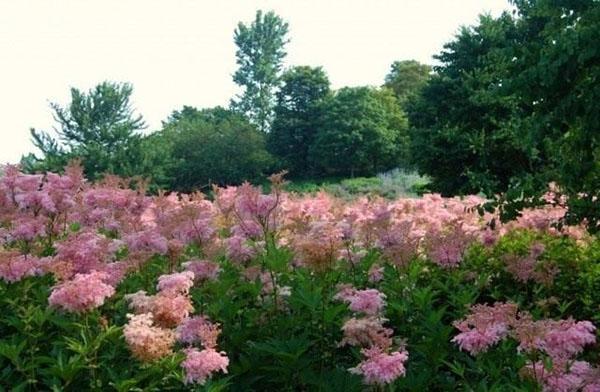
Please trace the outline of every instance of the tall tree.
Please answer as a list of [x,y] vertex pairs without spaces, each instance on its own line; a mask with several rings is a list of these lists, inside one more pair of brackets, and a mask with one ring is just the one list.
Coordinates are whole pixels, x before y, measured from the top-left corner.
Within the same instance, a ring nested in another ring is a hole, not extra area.
[[[527,108],[526,115],[516,121],[518,128],[523,131],[523,139],[528,140],[536,157],[544,158],[543,173],[558,184],[569,197],[567,219],[573,223],[586,219],[591,231],[600,231],[600,138],[600,29],[600,2],[596,0],[512,0],[518,11],[518,26],[523,35],[515,56],[513,77],[507,81],[507,87],[521,98],[521,105]],[[538,178],[540,174],[532,173],[533,177]]]
[[138,131],[146,127],[141,115],[136,115],[130,103],[130,98],[133,90],[131,84],[123,83],[103,82],[87,92],[83,92],[76,88],[71,88],[71,102],[65,108],[56,103],[51,104],[53,116],[58,125],[53,129],[59,138],[55,138],[46,132],[31,129],[33,144],[44,154],[41,159],[26,158],[31,170],[47,170],[60,171],[69,159],[81,158],[86,176],[91,179],[96,179],[104,173],[110,173],[127,176],[138,174],[137,166],[141,158],[141,137]]
[[275,119],[271,131],[268,136],[268,147],[271,153],[280,158],[285,169],[289,171],[291,176],[314,176],[315,162],[310,161],[309,150],[314,141],[315,136],[321,124],[322,106],[323,101],[330,92],[330,83],[328,77],[321,67],[297,66],[289,69],[282,76],[282,85],[277,95],[277,104],[275,108]]
[[402,61],[395,61],[391,66],[390,72],[385,77],[385,86],[393,90],[402,105],[404,105],[408,99],[418,94],[421,89],[427,82],[431,75],[432,67],[426,64],[422,64],[415,60],[406,60]]
[[275,93],[278,86],[283,60],[286,55],[285,46],[289,41],[287,37],[288,31],[288,24],[272,11],[265,13],[258,10],[255,19],[250,26],[240,22],[234,33],[234,41],[238,48],[236,52],[236,61],[239,67],[233,76],[233,81],[244,89],[243,93],[231,102],[232,108],[246,115],[260,130],[267,132],[270,128],[273,118],[273,110],[275,103]]
[[478,25],[462,29],[456,39],[446,45],[438,58],[441,64],[417,100],[408,105],[411,123],[414,130],[412,140],[415,161],[422,172],[430,175],[437,190],[449,194],[484,191],[490,197],[504,193],[497,201],[505,218],[513,217],[528,203],[541,201],[540,195],[546,191],[548,182],[555,181],[569,198],[567,220],[574,222],[586,219],[591,231],[600,230],[600,112],[598,103],[600,99],[600,3],[596,0],[513,0],[517,11],[512,15],[505,13],[497,18],[482,16]]
[[511,43],[520,37],[512,16],[506,14],[496,19],[489,16],[481,16],[478,26],[462,28],[454,41],[445,45],[443,51],[435,57],[441,64],[435,68],[436,73],[422,90],[418,99],[407,102],[407,109],[411,126],[412,156],[421,172],[430,176],[435,190],[448,195],[459,193],[476,193],[482,191],[490,195],[501,190],[506,190],[512,178],[530,170],[533,164],[529,158],[526,148],[509,120],[515,117],[521,109],[516,101],[517,97],[507,91],[504,82],[510,75],[510,66],[514,51]]
[[324,103],[322,126],[316,136],[310,151],[311,157],[320,167],[320,172],[324,174],[344,176],[371,175],[402,165],[406,159],[408,143],[408,126],[406,118],[392,91],[388,89],[375,89],[367,87],[346,87],[339,90]]

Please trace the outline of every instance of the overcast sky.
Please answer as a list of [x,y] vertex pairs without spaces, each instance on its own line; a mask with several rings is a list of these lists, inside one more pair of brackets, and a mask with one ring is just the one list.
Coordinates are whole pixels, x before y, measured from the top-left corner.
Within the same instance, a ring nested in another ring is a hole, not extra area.
[[327,72],[334,88],[349,85],[380,85],[393,60],[415,59],[421,62],[432,63],[432,57],[456,33],[459,26],[476,23],[478,14],[486,12],[498,15],[509,6],[506,0],[268,0],[154,1],[150,0],[54,1],[0,0],[0,162],[17,162],[22,154],[34,151],[29,135],[29,128],[51,129],[53,123],[48,102],[68,103],[70,86],[88,90],[102,80],[125,81],[134,85],[133,104],[149,125],[148,131],[157,129],[171,111],[185,105],[208,107],[227,104],[237,90],[231,78],[235,68],[233,32],[239,21],[251,22],[257,9],[273,10],[290,23],[290,41],[286,65],[322,65]]

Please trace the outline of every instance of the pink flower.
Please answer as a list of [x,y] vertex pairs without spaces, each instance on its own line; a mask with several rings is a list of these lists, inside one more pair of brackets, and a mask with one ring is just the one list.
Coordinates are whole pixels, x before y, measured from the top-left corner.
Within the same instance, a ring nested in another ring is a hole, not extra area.
[[231,260],[235,262],[242,263],[250,260],[256,254],[255,249],[247,245],[247,239],[244,237],[235,235],[231,237],[226,240],[227,255]]
[[41,260],[30,255],[18,255],[12,254],[8,253],[0,253],[0,278],[7,282],[15,282],[27,277],[34,276],[42,274]]
[[529,315],[525,314],[517,324],[515,330],[515,335],[520,342],[519,349],[526,351],[541,350],[550,355],[553,359],[560,360],[571,358],[582,352],[585,346],[596,342],[595,327],[590,321],[582,321],[578,322],[572,319],[562,320],[546,320],[532,321]]
[[425,244],[427,254],[432,261],[442,267],[449,268],[456,267],[462,259],[463,254],[468,244],[471,240],[464,231],[460,224],[457,222],[441,230],[431,230],[426,237]]
[[94,271],[88,274],[76,274],[74,278],[59,285],[55,286],[49,298],[49,303],[51,306],[58,307],[71,312],[84,312],[98,307],[102,305],[107,297],[111,296],[115,293],[115,289],[103,281],[108,276],[104,273]]
[[212,323],[204,316],[197,316],[185,319],[177,328],[176,332],[178,340],[185,343],[191,344],[196,342],[200,342],[204,348],[215,348],[217,344],[217,339],[221,332],[221,330],[218,324]]
[[338,291],[336,295],[333,297],[335,300],[339,300],[345,302],[349,302],[353,299],[356,294],[357,290],[350,284],[342,284],[337,286]]
[[368,281],[371,283],[377,283],[381,281],[383,279],[384,275],[383,276],[384,269],[383,267],[378,265],[379,264],[373,264],[370,268],[368,272]]
[[261,223],[270,217],[276,207],[278,201],[274,195],[268,194],[268,195],[260,193],[260,188],[252,187],[250,184],[246,183],[238,188],[238,195],[236,205],[240,215],[255,219]]
[[393,331],[390,329],[382,326],[383,319],[379,319],[371,317],[357,319],[353,318],[346,321],[343,326],[344,337],[339,345],[341,346],[348,345],[367,348],[375,346],[385,350],[392,346],[392,337]]
[[365,290],[357,290],[352,298],[350,298],[349,305],[350,310],[372,316],[379,314],[383,309],[385,305],[385,294],[382,293],[375,289],[367,289]]
[[160,293],[152,298],[152,313],[157,324],[167,327],[175,327],[184,321],[194,309],[190,299],[188,296],[178,294],[174,295]]
[[307,233],[300,232],[293,236],[292,242],[293,248],[300,262],[314,270],[324,270],[332,267],[338,257],[343,245],[342,239],[343,235],[342,229],[336,225],[334,221],[314,221],[309,224]]
[[134,310],[136,314],[147,313],[151,313],[153,306],[153,296],[148,296],[146,291],[140,290],[132,294],[125,294],[124,299],[129,303],[129,307]]
[[46,225],[45,224],[45,220],[41,217],[36,218],[29,216],[19,216],[13,221],[11,230],[9,232],[9,238],[12,240],[26,240],[30,241],[36,238],[45,234]]
[[400,377],[405,375],[405,368],[404,364],[408,358],[408,353],[404,350],[390,353],[386,353],[377,347],[367,349],[363,349],[361,352],[366,358],[354,368],[349,369],[352,373],[362,375],[364,383],[370,385],[375,384],[382,385],[391,383]]
[[477,355],[478,353],[486,351],[491,346],[497,343],[507,335],[508,329],[506,325],[500,324],[494,324],[482,329],[473,329],[460,333],[453,338],[452,342],[457,343],[461,349],[466,351],[473,355]]
[[104,281],[114,287],[116,287],[120,281],[124,278],[128,271],[130,266],[127,262],[121,261],[117,262],[112,262],[105,265],[102,271],[108,275]]
[[168,250],[168,246],[167,239],[158,232],[154,230],[146,230],[144,231],[138,232],[130,234],[124,237],[124,241],[127,243],[129,250],[134,252],[143,251],[147,251],[160,254],[166,254]]
[[190,289],[194,283],[194,272],[188,271],[183,272],[175,273],[167,275],[161,275],[158,279],[157,289],[162,292],[167,292],[183,294],[188,294]]
[[376,246],[381,249],[384,256],[392,263],[399,266],[406,266],[410,261],[416,257],[418,248],[423,235],[414,235],[414,223],[409,219],[391,222],[390,226],[379,231]]
[[166,356],[172,353],[172,347],[175,342],[175,336],[174,332],[168,329],[157,327],[153,325],[153,316],[149,312],[144,314],[134,315],[128,314],[128,323],[124,326],[123,333],[125,339],[130,349],[135,357],[142,361],[152,361]]
[[494,231],[490,229],[486,229],[482,234],[481,232],[481,240],[483,244],[487,247],[489,247],[495,244],[497,240],[497,233]]
[[525,283],[529,280],[548,285],[552,283],[554,277],[559,271],[555,263],[549,260],[538,260],[546,248],[540,243],[536,243],[531,246],[529,255],[525,256],[509,254],[505,255],[504,259],[506,266],[506,270],[514,276],[516,280]]
[[263,234],[263,230],[261,226],[256,222],[252,220],[245,220],[240,222],[236,225],[234,225],[231,229],[233,236],[238,236],[248,238],[258,239]]
[[115,249],[112,241],[103,236],[91,231],[81,232],[69,237],[65,240],[56,244],[57,253],[54,257],[54,261],[68,264],[70,271],[65,272],[65,277],[69,277],[69,273],[88,273],[93,270],[102,270],[106,264],[112,259]]
[[185,372],[185,381],[187,384],[194,383],[204,384],[209,377],[214,373],[221,371],[226,374],[229,363],[229,360],[225,352],[218,352],[212,348],[205,349],[201,351],[195,348],[186,349],[186,358],[181,365]]
[[595,326],[589,321],[583,321],[577,322],[573,320],[561,320],[554,325],[546,334],[543,339],[542,349],[550,355],[554,357],[572,357],[582,352],[584,346],[596,343]]
[[522,373],[527,376],[532,378],[542,386],[544,392],[566,392],[589,391],[595,391],[593,381],[589,379],[592,374],[593,370],[589,363],[582,361],[575,361],[568,363],[554,363],[551,369],[546,367],[542,360],[534,363],[529,363],[522,369]]
[[455,322],[454,326],[462,332],[451,340],[458,344],[461,349],[475,355],[486,350],[491,346],[497,343],[508,335],[509,329],[515,322],[517,314],[517,305],[510,303],[497,303],[492,306],[478,304],[471,307],[471,313],[463,320]]
[[218,276],[221,271],[219,264],[213,262],[208,260],[194,260],[182,263],[186,270],[194,273],[194,279],[198,281],[212,280],[216,280]]

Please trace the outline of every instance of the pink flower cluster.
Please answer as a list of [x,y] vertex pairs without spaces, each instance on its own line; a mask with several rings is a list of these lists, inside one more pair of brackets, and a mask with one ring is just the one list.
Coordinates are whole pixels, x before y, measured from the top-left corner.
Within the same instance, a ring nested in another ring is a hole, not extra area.
[[15,282],[27,277],[40,275],[44,272],[43,267],[47,260],[42,259],[29,255],[20,255],[19,253],[0,250],[0,278],[7,282]]
[[[139,291],[125,296],[131,308],[135,311],[135,315],[131,315],[128,325],[133,323],[133,331],[137,331],[135,336],[143,336],[144,329],[148,329],[150,335],[157,338],[160,349],[148,346],[149,353],[144,353],[144,347],[136,344],[141,340],[131,339],[127,340],[131,350],[135,356],[143,360],[148,359],[156,359],[158,354],[167,355],[171,353],[170,348],[176,337],[176,333],[172,329],[182,323],[190,314],[193,309],[192,303],[188,295],[189,289],[193,283],[193,273],[187,273],[164,275],[159,278],[159,291],[156,295],[150,296],[143,291]],[[157,337],[168,336],[170,341],[169,350],[165,349],[164,340]],[[138,323],[139,319],[144,321]],[[140,318],[135,316],[144,316]]]
[[516,280],[525,283],[530,280],[547,285],[551,284],[555,275],[559,272],[558,268],[551,260],[539,260],[545,249],[543,244],[539,243],[534,243],[531,247],[528,255],[524,256],[510,254],[504,256],[505,267],[507,271],[513,275]]
[[547,370],[547,365],[541,361],[530,362],[522,369],[522,374],[538,381],[545,392],[596,392],[600,391],[600,376],[597,369],[593,368],[588,362],[582,361],[573,361],[567,364],[560,363]]
[[108,274],[96,271],[86,274],[76,274],[73,279],[67,281],[55,286],[49,298],[49,305],[56,307],[72,312],[84,312],[98,307],[104,304],[105,299],[111,296],[115,293],[115,289],[110,285],[104,282]]
[[469,315],[463,320],[456,322],[455,326],[462,332],[452,339],[461,348],[475,355],[486,350],[501,340],[510,336],[519,342],[518,350],[533,359],[541,355],[551,360],[552,366],[548,367],[547,362],[538,360],[529,360],[522,370],[523,374],[534,379],[547,391],[557,392],[594,391],[600,384],[600,372],[585,361],[576,361],[576,356],[583,352],[585,346],[596,343],[595,327],[590,321],[560,320],[534,320],[528,312],[517,312],[516,304],[506,303],[497,303],[492,306],[482,305],[473,306]]
[[167,275],[163,275],[158,278],[157,288],[161,293],[182,294],[187,295],[189,291],[194,284],[194,280],[195,276],[194,272],[190,271],[185,271],[183,272],[175,273]]
[[253,258],[257,253],[257,249],[249,244],[249,239],[243,236],[239,235],[235,235],[225,240],[226,245],[226,249],[228,258],[232,260],[241,264],[247,262]]
[[144,361],[153,361],[172,354],[172,347],[175,342],[175,334],[172,330],[153,325],[153,315],[150,313],[135,314],[137,315],[128,314],[129,322],[123,327],[123,334],[129,348],[137,359]]
[[198,383],[202,386],[211,375],[219,371],[226,373],[229,363],[229,359],[224,352],[218,352],[213,348],[199,350],[196,348],[189,348],[185,350],[186,356],[185,360],[182,362],[182,366],[185,372],[185,383]]
[[[193,306],[189,293],[193,285],[216,279],[221,271],[220,264],[213,261],[223,256],[244,267],[242,274],[248,280],[260,282],[263,302],[274,296],[278,307],[291,290],[277,283],[278,276],[257,265],[256,260],[274,244],[289,248],[295,256],[288,268],[308,268],[319,273],[335,268],[360,269],[370,251],[378,252],[395,268],[403,268],[417,258],[426,259],[443,268],[453,268],[459,265],[468,246],[476,240],[490,245],[510,230],[522,228],[559,234],[552,224],[566,213],[565,204],[549,196],[550,206],[524,211],[520,220],[491,229],[486,225],[496,214],[478,215],[473,208],[485,200],[478,197],[444,198],[439,195],[426,195],[420,199],[402,199],[390,202],[375,197],[343,201],[322,193],[312,196],[299,196],[282,192],[282,176],[274,176],[270,195],[248,184],[215,190],[215,202],[207,200],[201,194],[148,196],[142,182],[133,189],[131,181],[109,176],[95,184],[87,184],[78,165],[70,165],[63,174],[25,175],[15,167],[7,167],[0,179],[0,279],[10,283],[45,273],[52,273],[58,282],[49,297],[50,306],[73,312],[85,312],[102,305],[125,275],[158,254],[167,259],[172,269],[186,259],[187,245],[199,252],[199,258],[183,264],[185,271],[161,276],[157,283],[158,294],[150,295],[142,291],[126,296],[134,312],[123,332],[134,356],[142,360],[153,360],[171,354],[176,340],[189,345],[200,344],[203,349],[189,348],[184,366],[187,381],[203,383],[215,371],[227,371],[228,358],[216,349],[221,327],[201,315],[193,316]],[[594,327],[590,322],[560,321],[533,321],[511,304],[473,307],[471,316],[455,324],[460,332],[453,340],[462,349],[474,354],[484,351],[508,336],[517,338],[523,353],[536,352],[551,357],[556,366],[540,375],[540,365],[532,361],[525,369],[544,385],[581,385],[589,389],[597,380],[595,367],[575,359],[586,345],[595,342]],[[335,297],[345,302],[354,314],[343,326],[344,337],[340,344],[361,347],[364,360],[352,371],[363,375],[368,384],[386,384],[403,375],[408,355],[401,345],[394,344],[392,329],[384,326],[385,295],[377,290],[345,287]],[[535,244],[527,257],[505,259],[506,269],[520,281],[550,282],[558,270],[541,258],[544,248]],[[369,268],[368,279],[371,284],[383,281],[383,265],[378,262]],[[564,233],[583,240],[583,226],[566,227]],[[52,257],[41,258],[50,247],[56,251]]]
[[31,241],[39,237],[49,237],[57,235],[67,220],[67,216],[76,208],[75,195],[84,184],[81,168],[75,165],[70,165],[65,170],[65,175],[61,176],[50,172],[46,175],[29,175],[21,173],[16,166],[6,166],[0,179],[0,227],[4,227],[4,231],[0,235],[0,243],[22,240]]
[[67,279],[76,273],[87,273],[93,270],[103,270],[107,264],[113,260],[115,253],[118,249],[120,242],[116,241],[112,241],[104,236],[92,231],[84,231],[73,234],[62,241],[55,243],[56,251],[50,270],[60,279]]
[[178,340],[187,344],[200,343],[206,348],[213,348],[217,346],[217,340],[221,332],[221,329],[219,325],[211,322],[204,316],[196,316],[185,319],[177,328],[176,331]]
[[384,352],[380,347],[373,347],[361,351],[365,359],[354,368],[349,369],[353,373],[362,375],[366,384],[388,384],[405,375],[406,370],[404,364],[408,359],[408,354],[405,350],[388,353]]
[[222,270],[219,264],[216,263],[209,260],[191,260],[182,264],[185,270],[193,272],[195,281],[213,281],[217,279],[219,274]]
[[205,316],[197,316],[185,320],[177,329],[178,340],[190,344],[199,343],[203,346],[202,350],[192,347],[185,349],[186,358],[181,365],[185,372],[185,379],[186,383],[197,383],[202,384],[215,373],[220,371],[226,374],[229,363],[229,359],[224,351],[217,351],[217,340],[221,332],[220,325],[210,322]]
[[124,297],[128,300],[130,305],[136,313],[151,313],[154,319],[157,324],[166,327],[172,327],[176,326],[186,319],[193,310],[193,307],[190,299],[187,295],[169,291],[160,292],[153,296],[148,296],[145,291],[139,291],[133,294],[129,294]]
[[[185,271],[159,276],[157,285],[158,293],[149,297],[145,291],[140,291],[124,296],[137,314],[128,316],[130,320],[124,328],[124,335],[130,349],[135,357],[143,361],[151,361],[172,354],[172,348],[176,340],[189,345],[202,344],[203,350],[190,346],[184,350],[186,357],[181,365],[185,372],[185,382],[203,384],[215,373],[220,371],[226,373],[229,363],[226,353],[217,351],[217,341],[221,331],[219,324],[213,323],[202,315],[190,317],[193,307],[188,293],[193,286],[195,275],[193,271]],[[205,265],[201,264],[200,270],[204,269]],[[204,263],[199,260],[192,263]],[[208,271],[215,270],[209,266]]]
[[497,303],[492,306],[478,304],[473,306],[469,315],[464,319],[454,323],[455,327],[461,332],[451,340],[458,344],[461,349],[475,355],[486,350],[497,343],[508,335],[509,329],[513,324],[518,312],[518,307],[512,303]]
[[152,229],[148,229],[142,231],[131,233],[124,237],[124,240],[127,245],[129,250],[135,252],[146,251],[150,253],[166,254],[168,250],[168,243],[166,238],[157,231]]
[[405,363],[408,359],[408,353],[402,344],[396,351],[392,351],[393,341],[393,330],[382,326],[386,319],[381,316],[385,306],[385,295],[374,289],[358,290],[350,286],[342,286],[334,298],[350,303],[349,307],[352,311],[366,316],[359,318],[354,317],[346,321],[343,326],[344,337],[339,346],[348,345],[362,347],[363,360],[355,367],[348,370],[353,373],[362,375],[365,384],[374,384],[383,385],[391,383],[398,378],[405,375]]
[[375,289],[356,290],[356,289],[349,287],[343,287],[338,293],[335,298],[348,303],[350,308],[353,312],[362,313],[369,316],[374,316],[380,314],[383,310],[385,306],[385,301],[386,295]]
[[353,317],[345,322],[342,328],[344,336],[339,345],[342,346],[347,345],[366,348],[375,346],[384,349],[386,349],[392,346],[392,340],[393,330],[389,328],[385,328],[382,324],[386,320],[382,318],[370,317],[357,318]]

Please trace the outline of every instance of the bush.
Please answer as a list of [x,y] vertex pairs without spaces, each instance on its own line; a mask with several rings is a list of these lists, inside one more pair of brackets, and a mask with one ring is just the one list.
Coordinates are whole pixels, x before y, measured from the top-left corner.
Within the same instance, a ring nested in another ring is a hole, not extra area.
[[319,182],[307,181],[294,181],[286,186],[286,190],[291,192],[315,194],[320,191],[324,191],[336,196],[347,200],[362,196],[377,196],[389,199],[395,199],[401,197],[414,197],[424,194],[429,183],[427,178],[399,169],[395,169],[385,173],[380,174],[375,177],[361,177],[346,179],[340,179],[332,178],[323,180]]
[[266,150],[265,136],[240,115],[221,108],[199,110],[185,106],[181,111],[175,111],[164,125],[164,129],[150,137],[147,149],[149,156],[159,158],[150,161],[164,168],[163,186],[170,190],[183,191],[210,190],[212,184],[221,185],[229,185],[240,184],[245,181],[257,181],[265,177],[273,167],[275,161]]

